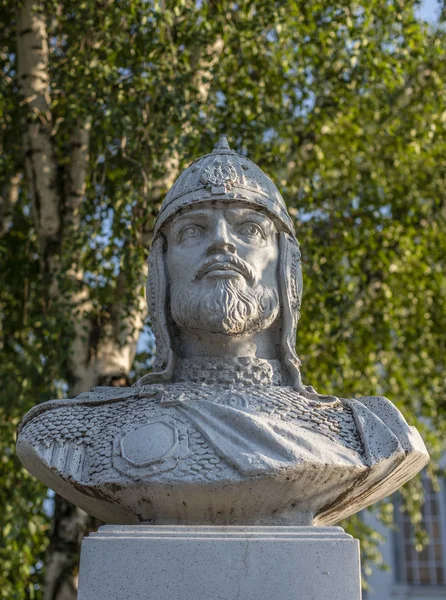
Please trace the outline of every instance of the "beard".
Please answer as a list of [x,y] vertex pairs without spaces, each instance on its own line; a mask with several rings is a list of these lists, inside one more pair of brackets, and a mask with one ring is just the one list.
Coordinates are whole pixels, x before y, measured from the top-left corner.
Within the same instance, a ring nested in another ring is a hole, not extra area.
[[276,290],[260,283],[252,288],[245,284],[241,286],[229,279],[215,281],[215,285],[204,291],[201,285],[192,284],[186,288],[171,288],[171,312],[173,320],[180,329],[235,335],[258,332],[271,326],[278,316],[280,308],[279,298]]

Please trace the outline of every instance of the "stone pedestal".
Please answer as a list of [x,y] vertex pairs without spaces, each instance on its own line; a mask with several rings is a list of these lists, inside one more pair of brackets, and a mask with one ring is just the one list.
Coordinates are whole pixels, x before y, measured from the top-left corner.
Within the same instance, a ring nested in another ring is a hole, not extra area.
[[78,600],[312,600],[361,600],[359,542],[348,535],[340,527],[186,526],[108,526],[102,527],[83,541],[81,555]]

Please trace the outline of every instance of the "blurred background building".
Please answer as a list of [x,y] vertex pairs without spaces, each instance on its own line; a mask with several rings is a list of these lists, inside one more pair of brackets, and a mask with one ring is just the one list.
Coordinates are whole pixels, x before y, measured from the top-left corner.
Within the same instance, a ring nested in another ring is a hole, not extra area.
[[386,537],[387,542],[380,547],[385,563],[391,568],[387,572],[375,568],[368,580],[370,590],[364,593],[364,600],[390,600],[399,599],[428,600],[446,599],[446,479],[440,480],[440,491],[435,491],[427,477],[423,477],[425,500],[423,511],[423,525],[429,536],[429,544],[419,553],[415,548],[413,537],[413,529],[408,516],[400,510],[401,502],[399,494],[394,495],[396,530],[392,531],[381,525],[373,515],[364,515],[367,522]]

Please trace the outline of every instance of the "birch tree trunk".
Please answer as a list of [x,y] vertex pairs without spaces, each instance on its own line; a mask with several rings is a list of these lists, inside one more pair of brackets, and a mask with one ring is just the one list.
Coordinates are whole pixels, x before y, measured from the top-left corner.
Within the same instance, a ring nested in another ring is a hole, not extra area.
[[19,194],[19,189],[21,178],[21,173],[18,173],[11,178],[10,181],[4,184],[1,189],[0,202],[0,237],[4,235],[8,231],[11,224],[12,213],[14,206],[17,202]]

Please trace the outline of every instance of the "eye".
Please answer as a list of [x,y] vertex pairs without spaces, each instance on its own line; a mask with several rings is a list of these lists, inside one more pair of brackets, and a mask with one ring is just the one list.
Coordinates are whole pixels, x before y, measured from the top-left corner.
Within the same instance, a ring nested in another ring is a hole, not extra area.
[[194,225],[190,225],[185,227],[181,230],[179,237],[180,241],[185,241],[189,239],[197,238],[201,233],[202,230],[201,227]]
[[245,222],[238,228],[238,232],[242,235],[252,237],[264,237],[264,232],[260,225],[254,222]]

